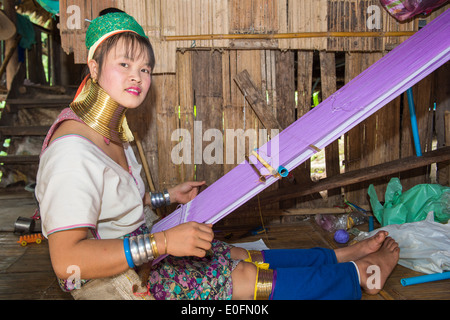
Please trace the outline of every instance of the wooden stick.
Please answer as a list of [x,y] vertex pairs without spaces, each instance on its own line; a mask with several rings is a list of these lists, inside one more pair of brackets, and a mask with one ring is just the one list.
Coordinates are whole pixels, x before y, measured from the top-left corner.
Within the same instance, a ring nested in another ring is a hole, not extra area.
[[[137,131],[133,133],[135,140],[136,144],[141,160],[142,166],[143,166],[146,177],[150,190],[150,192],[154,192],[155,191],[155,187],[153,183],[149,167],[144,152],[141,141],[140,140]],[[157,215],[161,217],[162,215],[158,207],[156,210]]]
[[[352,210],[351,208],[327,207],[322,207],[318,208],[302,208],[280,209],[268,209],[262,210],[262,214],[266,217],[287,216],[312,215],[321,214],[332,215],[343,214],[351,212]],[[367,211],[371,211],[371,206],[361,206],[361,208]],[[235,215],[236,219],[240,219],[239,215]],[[248,210],[242,210],[242,212],[248,212]],[[231,218],[226,219],[233,219],[233,217],[229,217]]]
[[328,38],[333,37],[392,37],[411,36],[417,32],[415,31],[403,31],[399,32],[391,31],[389,32],[312,32],[290,33],[268,34],[215,34],[193,35],[186,35],[164,36],[161,37],[163,41],[184,41],[205,40],[250,39],[285,39],[308,38],[320,38],[324,37]]
[[[274,129],[282,130],[284,129],[270,110],[267,106],[264,98],[252,80],[247,70],[244,70],[235,76],[234,80],[244,95],[250,106],[264,126],[267,130]],[[310,144],[309,147],[317,152],[321,151],[319,148],[312,144]]]
[[283,129],[273,114],[267,106],[263,96],[258,90],[256,86],[252,80],[247,70],[243,70],[234,77],[234,80],[242,92],[243,92],[246,99],[257,116],[267,130],[274,129],[282,130]]
[[248,156],[246,155],[245,154],[245,159],[249,164],[258,176],[259,177],[259,181],[261,182],[265,182],[266,180],[266,179],[260,172],[252,162],[250,161]]
[[11,48],[7,54],[0,68],[0,78],[1,78],[6,69],[9,62],[19,44],[21,37],[19,36],[14,44],[13,48],[12,46]]
[[[269,204],[280,201],[299,197],[321,191],[345,186],[370,180],[429,165],[433,163],[437,163],[450,160],[450,145],[430,152],[424,153],[421,157],[413,156],[396,160],[389,162],[340,174],[329,178],[325,178],[309,185],[300,184],[300,187],[292,187],[279,189],[271,192],[268,192],[260,199],[261,205]],[[256,200],[253,199],[248,202],[248,205],[257,205]]]

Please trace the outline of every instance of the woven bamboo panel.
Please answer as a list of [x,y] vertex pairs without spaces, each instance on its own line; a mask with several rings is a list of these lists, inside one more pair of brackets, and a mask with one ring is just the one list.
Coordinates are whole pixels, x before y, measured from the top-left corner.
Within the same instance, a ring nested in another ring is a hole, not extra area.
[[[418,17],[407,22],[400,23],[387,12],[377,0],[228,0],[104,0],[96,1],[62,0],[60,4],[61,18],[60,28],[62,37],[62,46],[67,53],[75,52],[75,63],[85,63],[86,51],[84,44],[85,33],[88,23],[85,19],[95,18],[100,10],[107,7],[117,7],[131,14],[143,26],[153,45],[157,57],[157,63],[154,73],[176,73],[176,50],[190,48],[277,49],[288,49],[342,51],[364,51],[368,52],[389,50],[405,40],[407,36],[343,36],[335,33],[370,32],[374,34],[381,32],[413,32],[418,30],[419,20],[430,21],[450,6],[445,6],[426,17]],[[79,8],[81,19],[81,28],[74,29],[67,26],[67,21],[74,18],[71,5]],[[259,36],[251,39],[247,36]]]
[[[327,32],[327,0],[306,0],[300,1],[290,0],[278,1],[279,27],[279,33],[292,33],[315,32]],[[326,38],[291,38],[279,40],[279,48],[286,49],[314,49],[321,50],[326,49]]]
[[81,1],[83,0],[60,0],[60,22],[59,26],[61,35],[61,46],[67,54],[73,52],[75,63],[86,64],[87,56],[87,50],[85,44],[85,34],[89,25],[89,21],[96,17],[101,10],[110,7],[117,7],[118,5],[116,0],[83,1]]

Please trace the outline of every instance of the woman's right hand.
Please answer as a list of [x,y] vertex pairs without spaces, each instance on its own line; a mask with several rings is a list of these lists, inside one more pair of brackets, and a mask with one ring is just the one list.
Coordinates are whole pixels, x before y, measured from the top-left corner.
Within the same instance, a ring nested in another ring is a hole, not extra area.
[[204,257],[209,249],[211,249],[211,243],[214,238],[214,233],[212,229],[213,225],[211,224],[203,224],[195,222],[187,222],[167,230],[165,232],[167,248],[167,253],[164,248],[165,245],[163,231],[158,236],[161,240],[156,239],[158,242],[158,249],[160,253],[166,253],[171,255],[180,257],[185,256],[189,256]]

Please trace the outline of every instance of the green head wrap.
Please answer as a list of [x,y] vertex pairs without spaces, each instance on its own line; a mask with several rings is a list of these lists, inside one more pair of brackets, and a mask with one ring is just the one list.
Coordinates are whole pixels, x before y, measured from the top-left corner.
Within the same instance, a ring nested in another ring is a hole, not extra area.
[[87,30],[85,42],[89,53],[88,61],[91,59],[95,50],[102,41],[112,35],[117,33],[129,31],[134,32],[143,37],[148,38],[143,29],[133,17],[123,12],[113,12],[98,17],[92,20]]

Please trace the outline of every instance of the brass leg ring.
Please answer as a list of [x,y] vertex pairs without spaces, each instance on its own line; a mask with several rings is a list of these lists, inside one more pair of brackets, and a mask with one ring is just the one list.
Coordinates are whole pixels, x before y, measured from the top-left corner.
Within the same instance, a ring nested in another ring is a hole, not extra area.
[[272,291],[273,281],[273,270],[269,269],[265,270],[258,267],[257,270],[256,282],[255,287],[254,300],[268,300]]

